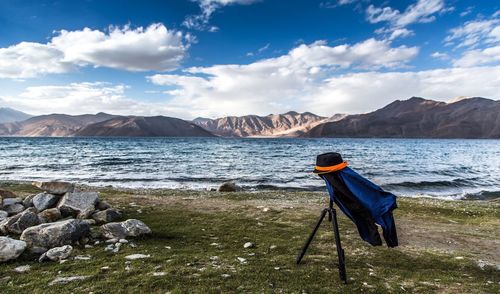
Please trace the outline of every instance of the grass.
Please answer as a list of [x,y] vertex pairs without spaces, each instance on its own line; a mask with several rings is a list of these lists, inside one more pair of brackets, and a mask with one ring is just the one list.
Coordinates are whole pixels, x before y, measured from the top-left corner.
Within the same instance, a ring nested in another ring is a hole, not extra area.
[[[274,192],[266,193],[227,193],[162,190],[123,190],[101,189],[101,197],[123,210],[126,218],[142,219],[154,231],[151,236],[130,241],[136,244],[136,249],[126,245],[116,254],[105,252],[103,244],[88,249],[76,248],[71,255],[91,255],[91,260],[70,259],[61,264],[52,262],[38,263],[25,256],[16,261],[0,264],[0,288],[2,293],[166,293],[212,293],[229,292],[288,293],[356,293],[360,292],[427,293],[500,293],[499,270],[492,266],[479,267],[477,263],[479,259],[498,263],[497,247],[500,223],[498,203],[489,202],[441,201],[426,199],[399,199],[395,216],[402,245],[395,249],[371,246],[361,240],[353,224],[344,217],[340,217],[342,241],[346,254],[348,285],[343,285],[338,276],[334,243],[330,225],[325,222],[300,266],[294,265],[295,257],[315,222],[326,196],[322,193]],[[89,276],[84,280],[61,285],[47,286],[55,277],[78,276]],[[12,184],[8,188],[22,194],[35,192],[30,186]],[[150,258],[127,262],[124,256],[136,253],[150,254]],[[32,266],[28,273],[15,273],[13,268],[27,264]],[[243,248],[244,242],[252,242],[257,246],[247,249]],[[441,240],[450,240],[456,243],[442,247]],[[239,262],[238,257],[245,258],[247,263]],[[160,271],[164,276],[153,276]],[[492,252],[483,252],[489,247]]]

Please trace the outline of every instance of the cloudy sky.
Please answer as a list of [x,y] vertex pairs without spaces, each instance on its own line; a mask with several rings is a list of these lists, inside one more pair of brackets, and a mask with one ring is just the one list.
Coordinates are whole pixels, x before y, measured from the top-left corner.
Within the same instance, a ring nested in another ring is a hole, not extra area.
[[500,99],[500,3],[492,0],[335,0],[327,1],[299,0],[289,1],[267,0],[171,0],[167,1],[129,0],[116,1],[80,0],[1,0],[0,5],[0,107],[7,106],[33,114],[61,113],[76,114],[106,112],[115,114],[164,115],[190,119],[200,116],[213,118],[228,115],[283,113],[290,110],[308,111],[327,116],[337,113],[356,113],[372,111],[394,100],[416,96],[445,101],[461,96],[479,96]]

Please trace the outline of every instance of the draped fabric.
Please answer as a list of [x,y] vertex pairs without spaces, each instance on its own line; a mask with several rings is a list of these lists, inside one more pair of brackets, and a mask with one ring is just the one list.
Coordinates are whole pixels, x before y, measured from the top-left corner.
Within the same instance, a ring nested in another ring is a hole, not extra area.
[[382,242],[376,224],[380,225],[383,230],[383,236],[388,247],[394,247],[398,245],[398,241],[395,223],[392,212],[397,207],[396,200],[396,196],[383,190],[378,186],[363,177],[348,167],[346,167],[339,171],[320,175],[325,181],[331,200],[342,210],[344,214],[354,222],[362,239],[374,246],[382,245]]

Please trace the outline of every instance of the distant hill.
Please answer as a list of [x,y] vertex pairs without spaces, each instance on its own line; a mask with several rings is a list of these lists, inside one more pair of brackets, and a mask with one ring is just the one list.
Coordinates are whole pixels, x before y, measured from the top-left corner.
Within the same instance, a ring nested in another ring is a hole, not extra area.
[[32,117],[31,115],[25,113],[11,108],[1,107],[0,108],[0,123],[6,123],[22,121]]
[[95,115],[87,114],[74,116],[63,114],[55,114],[36,116],[20,122],[8,123],[0,124],[0,135],[5,136],[22,136],[35,137],[39,136],[56,137],[60,137],[71,136],[76,131],[86,125],[110,119],[116,116],[104,113],[99,113]]
[[350,115],[339,121],[319,124],[311,129],[302,136],[306,137],[376,137],[399,138],[500,138],[500,101],[477,97],[464,99],[451,103],[439,102],[416,97],[402,101],[398,100],[391,103],[383,108],[367,114]]
[[110,136],[151,137],[213,137],[213,134],[198,126],[190,122],[181,119],[161,116],[149,117],[140,117],[134,116],[126,117],[120,116],[104,121],[88,125],[75,132],[72,136]]
[[301,135],[320,122],[324,122],[341,118],[342,116],[337,115],[331,118],[322,117],[309,112],[299,113],[291,111],[283,114],[272,114],[265,116],[250,115],[238,117],[236,116],[231,116],[214,119],[200,118],[193,120],[194,123],[217,135],[227,137],[262,137],[266,136],[283,137],[295,137]]

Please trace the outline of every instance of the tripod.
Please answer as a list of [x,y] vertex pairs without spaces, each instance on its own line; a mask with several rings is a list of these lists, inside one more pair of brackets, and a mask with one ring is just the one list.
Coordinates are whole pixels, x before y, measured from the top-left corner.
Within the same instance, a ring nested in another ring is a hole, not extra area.
[[342,249],[338,224],[337,220],[336,211],[333,207],[333,202],[334,201],[330,200],[328,208],[323,209],[317,223],[312,232],[306,241],[296,260],[297,265],[300,263],[306,252],[315,235],[321,224],[326,214],[328,213],[328,219],[332,222],[334,235],[339,263],[338,264],[340,279],[347,285],[347,278],[345,265],[345,261],[344,250]]

